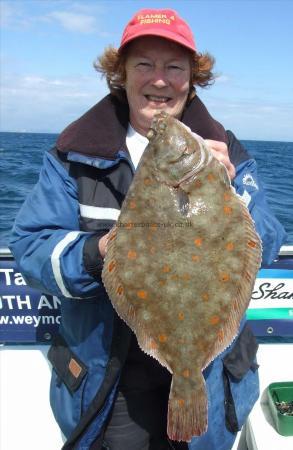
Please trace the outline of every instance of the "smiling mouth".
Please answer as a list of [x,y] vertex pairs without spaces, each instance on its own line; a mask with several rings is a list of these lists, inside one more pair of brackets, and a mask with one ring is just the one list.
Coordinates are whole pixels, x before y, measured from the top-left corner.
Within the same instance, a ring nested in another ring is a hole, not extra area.
[[162,96],[149,95],[145,95],[146,99],[149,101],[157,103],[166,103],[172,99],[170,97]]

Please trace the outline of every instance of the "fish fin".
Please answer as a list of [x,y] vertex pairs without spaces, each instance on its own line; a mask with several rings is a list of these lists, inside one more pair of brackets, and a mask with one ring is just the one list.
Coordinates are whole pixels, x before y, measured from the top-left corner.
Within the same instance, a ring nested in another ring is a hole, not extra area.
[[[128,302],[124,292],[124,288],[118,274],[119,272],[117,265],[116,257],[115,252],[115,240],[116,238],[114,229],[109,238],[107,248],[107,253],[104,262],[102,273],[102,280],[107,293],[112,304],[118,314],[127,324],[129,326],[136,329],[136,315],[135,311],[130,302]],[[113,237],[111,240],[111,236]]]
[[184,378],[175,372],[172,379],[169,399],[168,412],[168,425],[167,432],[170,440],[190,442],[193,436],[200,436],[207,430],[208,410],[205,381],[201,371],[196,379]]
[[237,288],[236,294],[231,305],[231,312],[227,321],[218,329],[218,338],[212,351],[204,363],[202,369],[206,368],[213,359],[228,347],[237,335],[239,330],[239,326],[245,312],[249,305],[255,282],[256,276],[261,264],[262,252],[262,247],[261,240],[254,227],[254,223],[244,202],[241,200],[242,213],[245,221],[245,252],[243,258],[245,263],[241,275],[241,280]]
[[[166,361],[160,353],[159,349],[154,339],[147,332],[144,322],[139,319],[135,309],[124,293],[123,285],[118,274],[115,250],[116,227],[114,227],[110,235],[107,248],[107,254],[104,262],[104,266],[102,272],[102,280],[107,293],[112,304],[119,317],[133,330],[137,338],[138,343],[141,349],[147,354],[153,357],[171,373],[173,373]],[[113,267],[110,271],[109,268]]]

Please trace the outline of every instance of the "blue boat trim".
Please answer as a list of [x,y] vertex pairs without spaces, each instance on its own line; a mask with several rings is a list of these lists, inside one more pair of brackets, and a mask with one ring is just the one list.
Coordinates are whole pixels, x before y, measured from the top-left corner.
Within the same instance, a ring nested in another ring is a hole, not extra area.
[[269,338],[278,336],[281,337],[293,337],[293,321],[289,319],[287,320],[276,320],[267,319],[263,320],[249,320],[249,323],[256,337],[265,337]]
[[279,278],[292,279],[293,277],[293,260],[292,263],[292,269],[281,269],[277,268],[269,269],[262,269],[258,272],[257,277],[258,278]]

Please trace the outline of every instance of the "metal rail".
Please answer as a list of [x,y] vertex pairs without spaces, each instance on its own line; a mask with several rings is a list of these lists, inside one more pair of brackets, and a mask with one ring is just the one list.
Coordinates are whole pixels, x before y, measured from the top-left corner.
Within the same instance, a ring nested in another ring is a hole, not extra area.
[[[279,256],[293,256],[293,245],[285,245],[281,247],[279,254]],[[0,246],[0,258],[13,258],[13,256],[9,248],[1,248]]]

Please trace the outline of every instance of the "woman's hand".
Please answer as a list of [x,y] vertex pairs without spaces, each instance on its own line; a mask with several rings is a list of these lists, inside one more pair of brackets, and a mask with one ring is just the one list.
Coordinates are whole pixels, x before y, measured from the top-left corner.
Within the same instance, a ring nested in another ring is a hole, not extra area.
[[109,231],[109,232],[100,238],[98,242],[99,251],[102,257],[102,258],[106,258],[105,257],[107,250],[108,241],[110,236],[111,231]]
[[210,140],[205,140],[206,145],[207,144],[211,151],[214,157],[219,161],[224,164],[228,172],[231,181],[235,178],[236,172],[234,165],[231,163],[228,152],[228,148],[226,144],[226,143],[220,141]]

